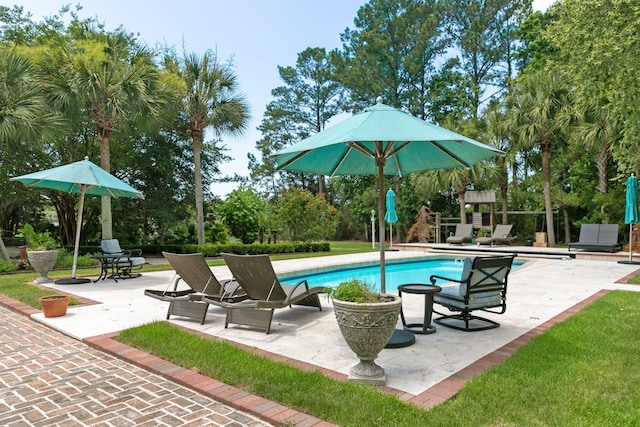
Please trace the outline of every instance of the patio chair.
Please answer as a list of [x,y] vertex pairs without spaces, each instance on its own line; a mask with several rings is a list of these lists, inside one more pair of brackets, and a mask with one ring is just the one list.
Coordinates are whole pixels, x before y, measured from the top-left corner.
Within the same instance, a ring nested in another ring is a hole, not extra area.
[[622,244],[618,242],[618,236],[619,224],[582,224],[580,230],[579,241],[570,243],[567,250],[576,249],[581,249],[591,251],[604,251],[612,253],[618,250],[622,250]]
[[[177,254],[166,252],[161,252],[176,272],[176,276],[173,281],[173,290],[158,290],[146,289],[144,294],[153,298],[169,302],[169,308],[165,319],[169,319],[171,315],[180,316],[200,320],[200,324],[204,323],[209,304],[201,299],[205,295],[218,301],[237,302],[249,298],[234,280],[219,282],[209,267],[203,255],[199,253],[185,254]],[[185,290],[177,290],[180,279],[190,288]]]
[[457,244],[470,243],[472,242],[473,224],[457,224],[456,227],[455,233],[447,238],[447,243],[452,244]]
[[[126,279],[138,277],[142,274],[133,272],[133,270],[139,270],[147,263],[144,257],[142,257],[142,249],[129,249],[125,250],[121,249],[118,239],[103,239],[100,243],[101,256],[97,257],[101,261],[102,267],[101,278],[111,278],[117,282],[117,279]],[[108,277],[109,272],[111,273]]]
[[462,275],[460,280],[453,279],[435,275],[430,276],[431,283],[435,285],[438,280],[453,282],[451,285],[439,284],[442,289],[439,293],[434,294],[434,303],[445,307],[454,314],[447,314],[434,310],[432,311],[441,316],[432,320],[443,326],[464,331],[478,331],[496,328],[500,326],[498,322],[471,314],[475,311],[484,311],[499,314],[503,314],[506,310],[507,280],[515,255],[499,256],[475,257],[465,259]]
[[237,255],[225,253],[221,253],[234,278],[250,298],[236,303],[229,303],[217,301],[203,295],[202,300],[227,309],[225,328],[230,324],[237,324],[259,328],[265,328],[267,334],[269,333],[274,310],[297,305],[317,307],[322,312],[319,294],[324,291],[324,287],[309,287],[307,281],[303,280],[294,285],[281,284],[274,270],[268,255]]
[[474,240],[480,245],[510,245],[516,238],[516,236],[511,236],[511,230],[514,225],[502,224],[498,224],[495,228],[493,234],[489,237],[478,237]]

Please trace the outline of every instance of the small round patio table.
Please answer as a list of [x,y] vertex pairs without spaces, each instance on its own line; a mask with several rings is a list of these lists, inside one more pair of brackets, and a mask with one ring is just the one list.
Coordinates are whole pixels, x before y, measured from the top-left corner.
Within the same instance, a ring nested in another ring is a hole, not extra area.
[[421,294],[425,296],[424,307],[424,317],[422,323],[406,323],[403,308],[401,307],[400,315],[404,329],[416,334],[432,334],[436,332],[436,327],[431,324],[433,305],[433,295],[443,289],[440,286],[427,284],[406,284],[398,286],[398,295],[402,298],[402,293],[415,294]]

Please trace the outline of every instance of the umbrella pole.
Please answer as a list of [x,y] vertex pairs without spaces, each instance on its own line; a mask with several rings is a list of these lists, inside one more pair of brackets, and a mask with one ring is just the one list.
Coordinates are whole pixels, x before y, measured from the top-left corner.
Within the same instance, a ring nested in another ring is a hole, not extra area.
[[76,231],[74,251],[72,270],[72,278],[75,279],[76,277],[77,261],[79,250],[79,243],[81,234],[82,218],[84,199],[86,190],[86,186],[82,185],[80,193],[78,212],[77,216]]
[[390,250],[393,250],[392,245],[393,240],[392,233],[392,223],[390,223],[390,240],[389,238],[390,244]]
[[378,185],[379,189],[378,206],[378,211],[380,214],[378,215],[379,229],[380,253],[380,275],[381,293],[386,293],[385,254],[385,221],[382,212],[384,212],[385,197],[384,192],[384,160],[376,159],[378,166]]
[[630,229],[629,234],[629,260],[628,260],[631,265],[632,262],[632,248],[633,244],[632,235],[632,231],[633,223],[630,223],[629,225]]

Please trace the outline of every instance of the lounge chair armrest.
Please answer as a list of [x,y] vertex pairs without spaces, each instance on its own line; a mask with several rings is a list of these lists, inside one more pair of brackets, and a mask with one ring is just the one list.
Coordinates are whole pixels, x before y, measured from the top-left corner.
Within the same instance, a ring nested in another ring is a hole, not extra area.
[[297,284],[290,288],[290,290],[287,294],[287,297],[285,301],[289,301],[296,290],[300,285],[304,284],[306,293],[310,292],[309,291],[308,283],[306,279],[300,280]]
[[434,284],[436,283],[436,279],[441,279],[450,282],[463,283],[464,281],[459,280],[436,275],[431,275],[429,279],[432,284]]

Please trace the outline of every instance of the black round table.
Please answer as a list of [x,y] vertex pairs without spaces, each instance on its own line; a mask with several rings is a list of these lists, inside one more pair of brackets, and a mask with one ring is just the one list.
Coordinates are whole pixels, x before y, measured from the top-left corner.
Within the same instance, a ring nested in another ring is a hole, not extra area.
[[408,323],[407,325],[402,306],[400,314],[404,329],[416,334],[432,334],[436,332],[436,326],[431,325],[433,304],[433,295],[438,292],[440,292],[442,288],[436,285],[420,284],[406,284],[398,286],[398,293],[401,298],[403,292],[409,294],[420,294],[425,296],[424,307],[424,316],[423,323]]

